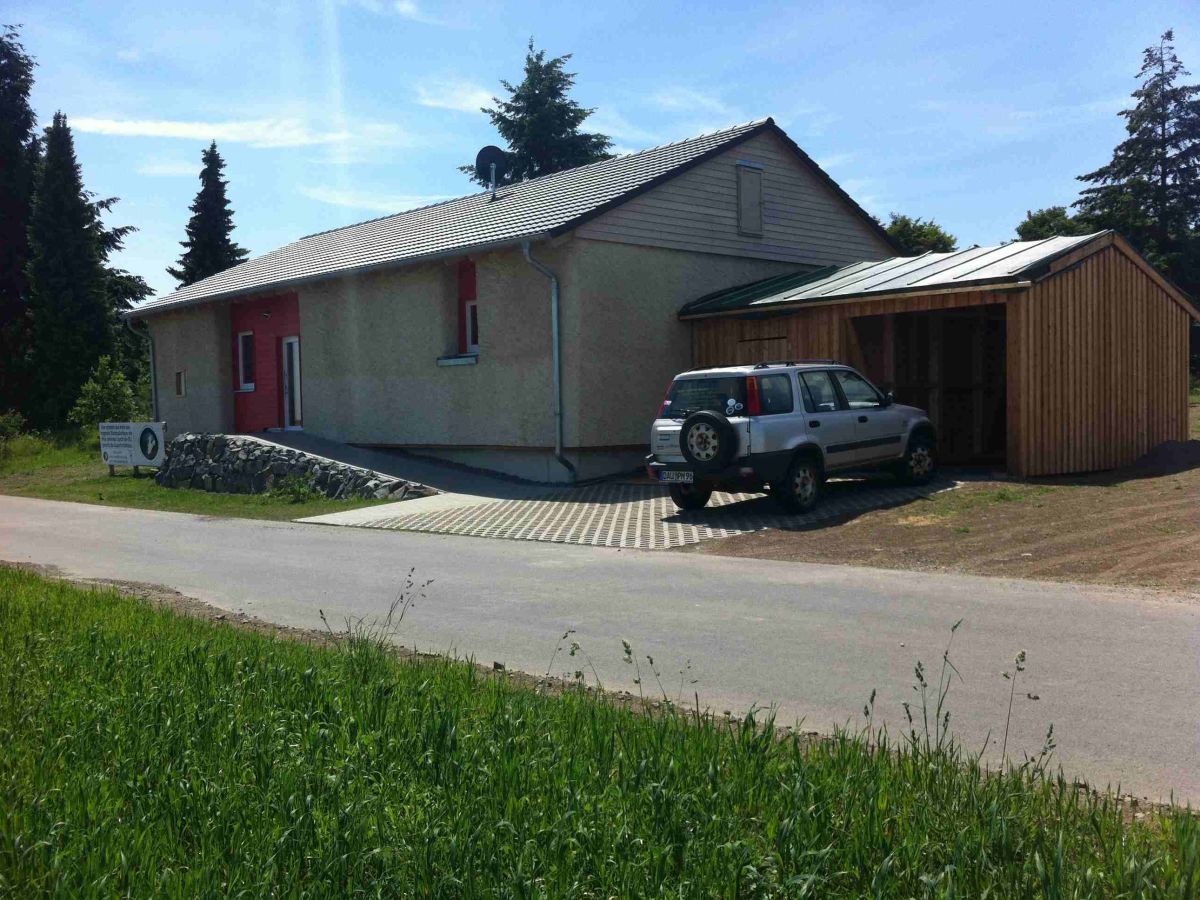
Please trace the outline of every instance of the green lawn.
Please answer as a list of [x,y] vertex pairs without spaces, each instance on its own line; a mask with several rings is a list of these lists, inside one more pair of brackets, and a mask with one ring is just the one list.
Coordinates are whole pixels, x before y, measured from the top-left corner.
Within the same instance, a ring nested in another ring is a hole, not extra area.
[[262,897],[753,897],[782,896],[1195,897],[1200,880],[1200,828],[1190,812],[1155,812],[1129,825],[1111,800],[1094,800],[1030,767],[989,776],[946,744],[877,747],[847,734],[809,747],[750,725],[629,712],[575,689],[555,698],[534,693],[460,662],[400,660],[363,637],[332,649],[270,638],[157,610],[113,593],[86,591],[24,572],[0,569],[0,894],[15,896]]
[[137,477],[130,468],[116,468],[116,476],[109,476],[107,466],[100,461],[98,439],[82,440],[75,434],[50,435],[24,435],[14,440],[0,461],[0,494],[209,515],[287,520],[356,508],[386,501],[353,501],[318,499],[299,503],[268,495],[244,495],[218,494],[192,489],[171,489],[158,486],[153,479],[153,470],[143,469]]

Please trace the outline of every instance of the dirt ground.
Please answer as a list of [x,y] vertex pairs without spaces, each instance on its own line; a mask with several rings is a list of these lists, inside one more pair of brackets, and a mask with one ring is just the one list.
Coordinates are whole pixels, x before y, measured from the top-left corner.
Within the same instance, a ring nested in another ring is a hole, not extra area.
[[1028,480],[972,480],[957,489],[908,504],[802,530],[771,530],[704,542],[680,551],[766,559],[852,564],[899,569],[952,571],[997,576],[1146,586],[1191,592],[1200,591],[1200,439],[1200,404],[1191,407],[1193,440],[1164,445],[1127,469],[1081,476]]

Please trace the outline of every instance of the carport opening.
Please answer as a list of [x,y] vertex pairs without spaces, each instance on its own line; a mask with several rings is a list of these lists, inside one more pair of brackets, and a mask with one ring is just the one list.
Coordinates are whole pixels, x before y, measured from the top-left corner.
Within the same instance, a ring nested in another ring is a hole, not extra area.
[[939,454],[944,464],[1000,466],[1006,465],[1006,307],[1003,303],[979,306],[851,318],[849,330],[851,357],[874,382],[894,392],[897,402],[926,409],[939,433]]

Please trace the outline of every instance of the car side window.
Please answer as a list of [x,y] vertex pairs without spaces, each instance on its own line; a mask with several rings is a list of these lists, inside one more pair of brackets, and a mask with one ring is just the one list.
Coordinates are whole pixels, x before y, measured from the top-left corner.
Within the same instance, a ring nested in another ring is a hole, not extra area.
[[761,411],[760,415],[771,415],[789,413],[793,411],[793,395],[790,376],[785,374],[759,376],[758,381]]
[[875,408],[880,406],[882,398],[875,388],[855,372],[843,370],[835,370],[834,375],[846,399],[849,408],[853,410]]
[[810,413],[832,412],[838,409],[838,401],[837,394],[828,372],[803,372],[800,377],[804,390],[806,410]]

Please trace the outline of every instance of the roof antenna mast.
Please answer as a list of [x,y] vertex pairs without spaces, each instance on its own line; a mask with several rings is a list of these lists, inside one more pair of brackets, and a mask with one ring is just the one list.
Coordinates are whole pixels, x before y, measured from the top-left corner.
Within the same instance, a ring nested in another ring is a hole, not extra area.
[[507,154],[497,146],[489,145],[481,149],[477,155],[475,163],[476,178],[482,183],[488,184],[491,193],[490,200],[496,201],[497,181],[504,176],[507,160]]

